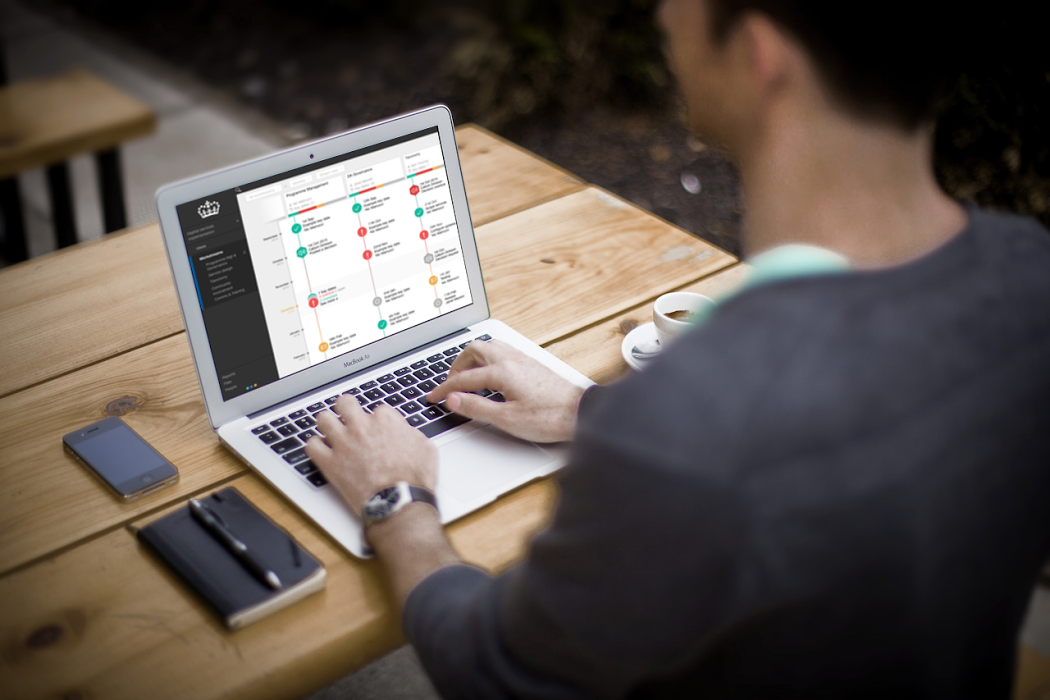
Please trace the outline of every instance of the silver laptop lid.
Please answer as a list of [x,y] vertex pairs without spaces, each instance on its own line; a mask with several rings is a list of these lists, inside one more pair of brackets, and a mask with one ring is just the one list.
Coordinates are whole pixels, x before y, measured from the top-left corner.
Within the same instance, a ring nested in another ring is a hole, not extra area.
[[214,428],[378,364],[489,317],[489,313],[449,110],[438,105],[161,188],[155,195],[161,228],[205,404]]

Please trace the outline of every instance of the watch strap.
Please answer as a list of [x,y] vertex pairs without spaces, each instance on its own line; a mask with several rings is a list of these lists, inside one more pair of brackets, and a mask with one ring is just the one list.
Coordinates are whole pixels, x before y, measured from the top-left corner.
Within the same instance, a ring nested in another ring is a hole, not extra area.
[[362,520],[365,527],[386,519],[398,512],[411,503],[418,502],[426,503],[438,510],[436,495],[427,489],[402,481],[379,491],[366,501],[362,513]]

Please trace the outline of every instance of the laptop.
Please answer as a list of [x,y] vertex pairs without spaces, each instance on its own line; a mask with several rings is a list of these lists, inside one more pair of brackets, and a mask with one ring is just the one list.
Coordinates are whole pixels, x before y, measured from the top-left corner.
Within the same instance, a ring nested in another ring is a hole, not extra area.
[[437,495],[443,521],[452,522],[517,487],[553,472],[566,462],[567,447],[520,441],[485,423],[470,421],[422,398],[446,377],[451,361],[470,343],[502,339],[584,388],[593,382],[503,323],[490,318],[450,111],[438,105],[163,187],[155,195],[161,229],[209,421],[221,442],[354,556],[371,556],[360,522],[305,454],[303,444],[317,430],[313,416],[347,393],[369,411],[382,403],[395,407],[412,426],[434,440],[440,459]]

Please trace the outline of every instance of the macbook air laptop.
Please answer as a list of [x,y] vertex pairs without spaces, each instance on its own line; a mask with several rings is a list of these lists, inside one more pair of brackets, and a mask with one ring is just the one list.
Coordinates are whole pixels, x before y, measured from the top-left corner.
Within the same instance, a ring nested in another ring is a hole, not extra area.
[[382,403],[395,407],[409,425],[433,439],[440,457],[437,497],[444,522],[455,520],[525,483],[551,473],[565,463],[567,446],[523,442],[481,422],[468,421],[423,397],[446,377],[453,358],[471,342],[506,341],[582,387],[592,382],[503,323],[490,318],[450,113],[444,106],[435,106],[161,188],[155,198],[162,232],[208,417],[221,442],[355,556],[370,555],[359,521],[304,453],[304,442],[316,432],[314,415],[346,393],[370,411]]

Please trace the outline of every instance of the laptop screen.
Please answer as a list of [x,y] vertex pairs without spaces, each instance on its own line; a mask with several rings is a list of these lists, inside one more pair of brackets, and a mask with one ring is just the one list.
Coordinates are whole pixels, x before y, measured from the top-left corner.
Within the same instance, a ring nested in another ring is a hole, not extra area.
[[438,132],[434,127],[176,206],[223,401],[228,400],[473,303]]

